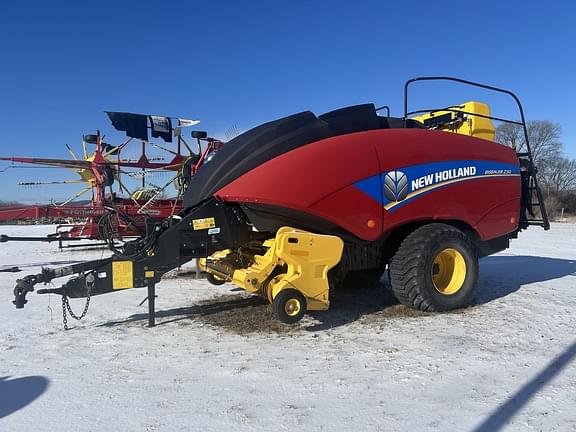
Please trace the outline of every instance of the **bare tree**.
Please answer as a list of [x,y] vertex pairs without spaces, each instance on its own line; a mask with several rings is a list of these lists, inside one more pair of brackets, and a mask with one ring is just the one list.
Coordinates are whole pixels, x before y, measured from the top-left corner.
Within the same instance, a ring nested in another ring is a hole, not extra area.
[[[560,140],[561,136],[561,128],[559,124],[545,120],[537,120],[527,122],[527,130],[535,166],[538,170],[538,176],[545,200],[545,204],[550,217],[554,218],[563,207],[570,212],[576,211],[576,160],[567,159],[563,154],[563,146]],[[518,152],[526,151],[526,146],[523,128],[519,125],[503,123],[496,130],[496,141],[513,148]]]
[[[537,167],[544,165],[549,160],[561,157],[562,151],[562,143],[560,142],[561,132],[561,127],[559,124],[545,120],[527,121],[527,131],[534,161]],[[496,141],[513,148],[519,152],[526,151],[526,146],[524,133],[521,126],[514,124],[504,123],[496,128]]]
[[542,167],[540,171],[544,186],[549,194],[557,195],[563,192],[573,191],[576,190],[576,160],[571,160],[564,157],[557,157],[547,161]]

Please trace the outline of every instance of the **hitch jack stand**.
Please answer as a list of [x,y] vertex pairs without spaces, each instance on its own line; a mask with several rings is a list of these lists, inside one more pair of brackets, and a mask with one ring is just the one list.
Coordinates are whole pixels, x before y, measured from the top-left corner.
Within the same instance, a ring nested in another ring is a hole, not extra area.
[[148,327],[155,327],[155,287],[156,283],[154,279],[148,280],[147,290],[148,288]]

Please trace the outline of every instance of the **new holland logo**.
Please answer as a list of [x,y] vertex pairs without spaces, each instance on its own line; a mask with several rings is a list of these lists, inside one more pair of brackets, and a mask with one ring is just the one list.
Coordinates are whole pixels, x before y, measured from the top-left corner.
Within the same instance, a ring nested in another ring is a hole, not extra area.
[[407,177],[403,172],[399,171],[392,171],[387,173],[384,179],[383,185],[384,189],[384,196],[391,201],[402,201],[407,197],[408,193],[408,181]]

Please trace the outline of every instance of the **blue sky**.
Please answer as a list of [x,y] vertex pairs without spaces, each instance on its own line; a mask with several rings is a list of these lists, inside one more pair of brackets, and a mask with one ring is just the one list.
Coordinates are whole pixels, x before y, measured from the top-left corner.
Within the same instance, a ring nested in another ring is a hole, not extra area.
[[[119,142],[123,136],[113,131],[103,110],[162,114],[201,119],[201,128],[221,137],[233,125],[242,131],[270,119],[309,109],[318,113],[349,104],[368,102],[391,105],[393,115],[401,115],[403,82],[410,77],[426,75],[451,75],[511,89],[520,96],[528,119],[548,119],[562,124],[567,155],[576,158],[576,128],[573,105],[576,94],[576,31],[574,25],[576,7],[572,1],[543,2],[363,1],[334,1],[127,2],[10,2],[2,5],[0,20],[0,154],[68,157],[64,144],[79,148],[81,135],[99,128],[113,142]],[[15,185],[17,181],[74,178],[74,174],[53,170],[10,169],[0,173],[0,199],[19,199],[27,202],[66,198],[79,187],[75,186],[53,186],[24,191]],[[435,107],[477,98],[491,103],[495,115],[516,117],[512,103],[504,98],[485,97],[465,88],[421,85],[415,88],[414,107]]]

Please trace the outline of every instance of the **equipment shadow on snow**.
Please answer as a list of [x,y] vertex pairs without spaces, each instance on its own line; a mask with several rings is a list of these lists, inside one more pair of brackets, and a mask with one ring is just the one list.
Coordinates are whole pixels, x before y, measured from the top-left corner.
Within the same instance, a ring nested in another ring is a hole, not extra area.
[[523,285],[540,282],[544,282],[570,275],[576,276],[576,260],[572,260],[532,256],[502,256],[490,256],[480,260],[480,277],[474,301],[475,304],[484,304],[518,291]]
[[[255,296],[249,296],[243,294],[227,294],[214,298],[201,301],[192,306],[156,311],[156,326],[160,326],[172,323],[186,324],[187,321],[195,321],[199,320],[212,325],[225,328],[239,334],[271,331],[276,332],[287,332],[290,328],[280,323],[274,318],[270,305],[262,298]],[[99,326],[111,327],[133,322],[147,322],[149,316],[144,313],[130,316],[124,320],[108,322]]]
[[[489,256],[481,260],[480,277],[476,294],[473,300],[473,306],[478,306],[509,295],[519,290],[523,285],[557,279],[569,275],[576,275],[576,260],[571,260],[533,256],[501,256]],[[307,327],[306,330],[315,331],[337,327],[362,318],[363,322],[370,324],[392,318],[419,317],[431,316],[435,314],[420,311],[398,304],[392,294],[387,280],[383,287],[367,287],[338,291],[331,295],[331,307],[328,312],[311,313],[320,323]],[[462,309],[448,312],[454,314],[466,313],[467,309]]]
[[19,378],[12,378],[7,376],[5,377],[0,377],[0,419],[5,417],[25,407],[43,394],[49,386],[49,380],[42,376],[31,376]]
[[[223,295],[219,297],[205,300],[191,306],[157,311],[157,325],[164,325],[177,322],[182,325],[190,321],[199,321],[240,334],[261,333],[283,333],[303,331],[321,331],[341,326],[357,321],[367,324],[378,323],[389,319],[420,318],[435,315],[398,304],[392,293],[388,283],[384,283],[376,286],[362,285],[349,286],[331,293],[331,306],[328,311],[318,312],[309,312],[302,322],[291,326],[280,323],[274,316],[268,302],[256,296],[248,296],[244,293]],[[477,306],[506,296],[516,291],[524,284],[547,281],[576,273],[576,261],[528,256],[494,256],[483,259],[481,265],[481,276],[476,296],[473,303]],[[147,322],[149,316],[145,313],[133,315],[124,320],[105,323],[100,326],[112,327],[132,322]],[[449,312],[453,314],[466,313],[467,309]]]
[[472,432],[493,432],[498,431],[509,425],[508,422],[543,388],[576,358],[576,342],[574,342],[556,357],[539,373],[535,376],[510,397],[493,412],[478,426]]
[[389,283],[385,282],[375,286],[363,285],[348,286],[340,289],[331,294],[331,305],[329,311],[309,313],[316,319],[317,323],[307,327],[306,331],[320,331],[338,327],[356,321],[368,324],[380,322],[391,319],[416,318],[431,315],[429,313],[407,307],[398,303],[392,292]]
[[[166,310],[156,311],[157,325],[164,325],[176,322],[183,325],[190,321],[199,321],[240,334],[263,333],[276,333],[283,334],[302,331],[319,331],[344,325],[366,316],[376,320],[390,318],[423,316],[428,314],[398,304],[388,289],[378,286],[359,286],[340,289],[332,294],[330,310],[322,312],[311,312],[299,324],[287,325],[279,322],[274,315],[270,304],[262,298],[245,294],[228,294],[200,302],[192,306]],[[147,322],[149,316],[145,313],[133,315],[124,320],[108,322],[99,326],[111,327],[133,322]]]

